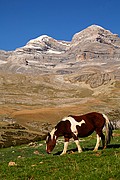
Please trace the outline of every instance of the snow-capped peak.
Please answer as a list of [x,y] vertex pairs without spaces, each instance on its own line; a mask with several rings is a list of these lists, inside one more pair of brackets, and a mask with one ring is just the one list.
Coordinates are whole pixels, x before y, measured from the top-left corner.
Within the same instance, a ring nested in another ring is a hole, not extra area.
[[34,39],[31,39],[27,44],[29,43],[40,42],[44,41],[44,39],[47,40],[51,38],[52,37],[50,37],[46,35],[42,35]]
[[42,35],[36,38],[32,39],[29,41],[28,42],[23,48],[34,48],[39,49],[40,47],[45,45],[45,42],[48,42],[51,38],[52,40],[52,38],[46,35]]
[[94,24],[90,26],[87,28],[98,29],[103,29],[103,30],[105,29],[101,26]]

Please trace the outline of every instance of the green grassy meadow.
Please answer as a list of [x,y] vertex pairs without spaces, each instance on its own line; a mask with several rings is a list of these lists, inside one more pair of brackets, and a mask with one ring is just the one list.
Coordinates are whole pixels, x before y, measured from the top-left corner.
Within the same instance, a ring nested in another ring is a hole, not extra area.
[[114,131],[114,136],[110,144],[107,149],[103,150],[101,148],[96,152],[92,151],[94,147],[96,142],[96,138],[95,134],[84,139],[81,139],[80,143],[84,151],[79,155],[76,150],[76,144],[71,141],[68,147],[68,154],[61,156],[59,155],[63,148],[63,139],[59,139],[59,140],[54,150],[51,155],[46,154],[45,147],[45,141],[41,141],[31,145],[25,145],[13,147],[8,148],[0,149],[0,179],[3,180],[100,180],[98,179],[105,180],[120,180],[120,130]]

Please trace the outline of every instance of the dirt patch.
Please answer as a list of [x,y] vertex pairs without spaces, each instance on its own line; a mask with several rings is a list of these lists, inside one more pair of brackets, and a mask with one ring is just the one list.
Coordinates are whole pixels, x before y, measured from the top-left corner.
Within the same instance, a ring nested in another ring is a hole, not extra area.
[[119,137],[120,136],[120,132],[119,134],[117,133],[113,133],[113,137]]

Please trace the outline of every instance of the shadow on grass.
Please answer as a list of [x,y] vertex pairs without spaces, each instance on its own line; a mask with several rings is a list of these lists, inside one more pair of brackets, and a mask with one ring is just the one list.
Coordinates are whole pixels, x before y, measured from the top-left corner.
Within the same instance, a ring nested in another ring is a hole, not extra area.
[[[107,149],[109,149],[114,148],[112,149],[116,148],[120,148],[120,144],[109,144],[111,145],[107,145]],[[67,151],[67,154],[70,154],[78,151],[78,149],[76,148],[72,149],[71,149]],[[86,151],[92,151],[95,149],[91,147],[87,148],[82,148],[83,152]],[[63,152],[61,151],[56,152],[58,153],[52,154],[55,155],[59,155]],[[100,147],[99,146],[99,150],[102,150],[104,148]]]

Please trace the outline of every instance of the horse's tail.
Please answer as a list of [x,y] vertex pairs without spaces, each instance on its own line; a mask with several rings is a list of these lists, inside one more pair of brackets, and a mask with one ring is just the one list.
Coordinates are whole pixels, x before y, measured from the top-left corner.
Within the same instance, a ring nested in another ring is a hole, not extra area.
[[112,124],[108,118],[104,113],[103,116],[105,118],[106,132],[105,145],[106,146],[110,143],[111,139],[111,137],[114,137],[112,136],[113,130],[114,129]]

